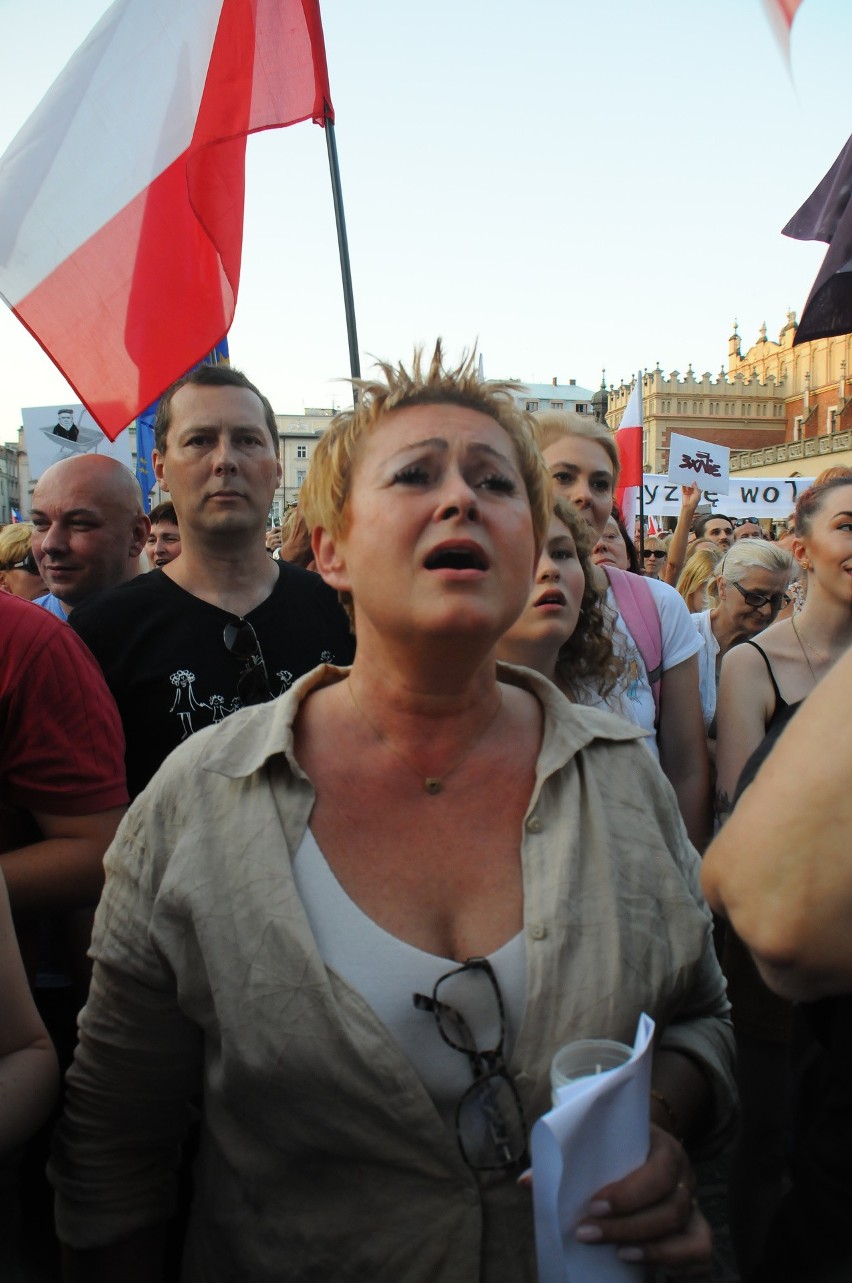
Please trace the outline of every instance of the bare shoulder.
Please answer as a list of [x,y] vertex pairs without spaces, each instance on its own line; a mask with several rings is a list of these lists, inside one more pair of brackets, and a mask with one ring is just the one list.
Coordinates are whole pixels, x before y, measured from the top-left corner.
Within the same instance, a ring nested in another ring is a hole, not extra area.
[[[777,622],[758,635],[757,643],[771,660],[784,660],[798,656],[799,649],[792,620],[786,619]],[[745,648],[754,651],[754,646]]]

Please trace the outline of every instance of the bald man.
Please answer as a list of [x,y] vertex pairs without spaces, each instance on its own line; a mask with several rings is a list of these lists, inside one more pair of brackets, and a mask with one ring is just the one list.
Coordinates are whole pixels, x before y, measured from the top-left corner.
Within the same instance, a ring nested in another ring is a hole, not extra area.
[[36,601],[62,620],[90,595],[126,582],[141,572],[140,560],[151,524],[144,514],[140,487],[128,468],[108,456],[86,454],[61,460],[45,470],[35,487],[32,509],[32,550],[49,592]]

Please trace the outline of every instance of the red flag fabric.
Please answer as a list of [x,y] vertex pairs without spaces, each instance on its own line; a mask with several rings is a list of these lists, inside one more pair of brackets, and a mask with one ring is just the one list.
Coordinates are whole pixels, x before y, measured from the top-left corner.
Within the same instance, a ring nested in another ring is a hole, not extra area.
[[803,0],[764,0],[764,6],[779,43],[789,64],[791,30],[796,13]]
[[634,385],[615,437],[621,468],[619,481],[616,491],[616,502],[621,510],[625,526],[631,534],[638,504],[638,490],[642,483],[643,469],[643,427],[642,382],[641,373]]
[[116,0],[61,74],[0,161],[0,294],[53,360],[111,440],[184,371],[199,361],[230,328],[237,300],[241,265],[246,135],[311,119],[320,124],[333,118],[318,0]]

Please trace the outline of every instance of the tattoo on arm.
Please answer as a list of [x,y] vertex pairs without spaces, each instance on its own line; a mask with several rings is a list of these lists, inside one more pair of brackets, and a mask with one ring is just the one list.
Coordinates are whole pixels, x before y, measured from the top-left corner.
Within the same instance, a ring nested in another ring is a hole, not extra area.
[[717,790],[715,797],[715,809],[720,825],[728,818],[733,809],[733,802],[725,790]]

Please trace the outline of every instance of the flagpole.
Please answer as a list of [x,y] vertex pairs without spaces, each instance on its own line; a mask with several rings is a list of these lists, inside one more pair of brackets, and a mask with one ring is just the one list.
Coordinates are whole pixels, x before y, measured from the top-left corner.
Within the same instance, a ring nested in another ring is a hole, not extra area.
[[640,388],[640,399],[641,413],[640,417],[642,425],[641,434],[641,444],[640,459],[641,463],[639,493],[640,539],[640,563],[643,573],[645,568],[644,549],[645,528],[644,523],[644,468],[645,464],[644,453],[644,407],[641,395],[641,387],[642,373],[640,369],[638,377]]
[[642,567],[644,571],[644,536],[645,532],[644,523],[644,457],[643,459],[643,470],[641,476],[639,491],[640,540],[640,558]]
[[[348,342],[351,375],[353,379],[360,378],[360,364],[349,253],[334,125],[333,119],[327,113],[324,121],[340,259]],[[357,388],[354,392],[357,401]]]

